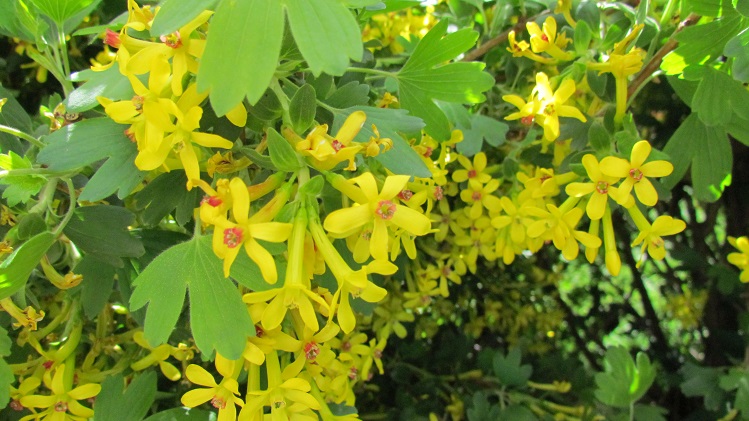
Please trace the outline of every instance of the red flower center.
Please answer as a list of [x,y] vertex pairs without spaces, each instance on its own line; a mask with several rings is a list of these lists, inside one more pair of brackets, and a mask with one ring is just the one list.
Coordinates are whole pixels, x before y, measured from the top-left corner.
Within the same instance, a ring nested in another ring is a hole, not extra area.
[[525,125],[526,126],[530,126],[532,125],[534,120],[534,116],[533,115],[529,115],[522,118],[521,119],[521,124]]
[[216,408],[219,409],[224,409],[226,406],[226,401],[222,398],[218,396],[214,396],[211,400],[211,405]]
[[467,172],[467,177],[470,178],[475,178],[477,175],[477,171],[474,169],[472,169]]
[[119,49],[121,44],[119,33],[113,31],[107,28],[104,41],[105,44],[110,46],[116,49]]
[[548,37],[546,34],[542,34],[541,39],[546,42],[549,42],[549,38]]
[[406,201],[410,200],[413,195],[413,193],[411,190],[403,189],[398,195],[398,197],[405,201]]
[[433,152],[433,148],[431,147],[427,147],[423,155],[424,157],[429,158],[430,158]]
[[474,192],[471,197],[473,201],[480,201],[482,197],[482,193],[480,192]]
[[57,412],[67,412],[68,410],[68,406],[66,402],[60,401],[61,402],[57,402],[54,406],[54,411]]
[[223,202],[218,196],[205,196],[201,202],[201,204],[205,203],[211,206],[212,207],[216,207],[220,206]]
[[137,112],[142,112],[143,106],[145,99],[143,96],[135,95],[131,100]]
[[444,196],[444,192],[442,187],[440,186],[436,186],[434,190],[434,192],[435,200],[440,201],[438,200],[442,200]]
[[181,36],[178,30],[173,33],[167,35],[163,35],[159,38],[164,44],[171,48],[176,49],[182,46]]
[[643,178],[644,174],[638,169],[633,169],[635,168],[631,169],[630,168],[629,174],[635,181],[639,181]]
[[607,194],[609,185],[606,181],[600,181],[596,183],[596,191],[601,194]]
[[375,212],[381,219],[386,220],[392,219],[396,210],[396,206],[391,201],[387,200],[383,200],[378,203],[377,208]]
[[256,337],[261,338],[263,337],[265,332],[264,332],[263,328],[259,325],[256,325],[255,328],[256,333]]
[[224,230],[224,243],[227,247],[232,248],[236,247],[242,243],[243,237],[243,230],[237,226],[232,228],[228,228]]
[[331,145],[336,152],[340,151],[341,149],[345,148],[345,145],[340,142],[339,140],[335,139],[331,142]]
[[306,343],[304,348],[305,356],[307,360],[313,360],[319,355],[320,351],[320,349],[318,345],[313,341],[308,343]]

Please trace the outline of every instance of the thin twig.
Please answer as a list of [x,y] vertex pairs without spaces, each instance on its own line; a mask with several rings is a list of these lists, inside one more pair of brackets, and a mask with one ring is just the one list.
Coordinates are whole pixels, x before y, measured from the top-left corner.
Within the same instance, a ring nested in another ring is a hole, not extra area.
[[696,24],[702,16],[692,13],[686,19],[682,21],[666,43],[653,56],[631,83],[628,88],[628,98],[632,96],[644,82],[648,80],[655,71],[657,71],[661,64],[664,57],[678,46],[678,42],[674,36],[687,27]]
[[493,48],[507,41],[510,32],[522,30],[525,26],[526,22],[535,20],[540,17],[551,13],[547,10],[531,17],[520,18],[518,22],[511,28],[503,32],[497,36],[487,41],[465,55],[462,61],[474,61],[487,53]]

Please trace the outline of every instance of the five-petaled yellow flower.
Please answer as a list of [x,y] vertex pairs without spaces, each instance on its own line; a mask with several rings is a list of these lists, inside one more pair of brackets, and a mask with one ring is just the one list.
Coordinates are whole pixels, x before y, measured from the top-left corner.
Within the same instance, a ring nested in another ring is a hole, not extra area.
[[357,232],[363,227],[372,225],[371,240],[369,250],[371,255],[377,260],[388,260],[388,244],[389,238],[388,227],[393,225],[406,231],[411,235],[420,236],[429,233],[431,229],[431,222],[428,217],[418,211],[398,203],[396,197],[405,187],[408,181],[409,176],[397,175],[387,177],[382,190],[378,191],[377,183],[372,173],[368,172],[352,180],[359,185],[359,189],[353,188],[354,197],[350,197],[357,202],[354,206],[337,210],[329,214],[324,222],[325,229],[330,233],[339,237],[347,237]]
[[619,202],[624,201],[633,188],[637,197],[642,204],[649,206],[654,206],[658,199],[657,193],[648,177],[663,177],[669,175],[673,170],[673,165],[669,162],[662,160],[645,162],[651,151],[650,142],[643,140],[636,143],[631,152],[630,160],[614,157],[605,157],[600,164],[601,172],[608,176],[620,178],[624,178],[620,185],[617,193]]

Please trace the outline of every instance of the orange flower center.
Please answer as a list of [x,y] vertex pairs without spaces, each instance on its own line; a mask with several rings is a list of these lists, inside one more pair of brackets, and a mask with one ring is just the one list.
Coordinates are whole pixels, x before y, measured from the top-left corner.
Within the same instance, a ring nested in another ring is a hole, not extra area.
[[532,125],[534,120],[534,116],[533,115],[529,115],[522,118],[521,119],[521,124],[525,125],[526,126],[530,126]]
[[475,169],[472,169],[467,172],[467,177],[470,178],[475,178],[477,175],[477,173]]
[[482,193],[480,192],[474,192],[471,197],[473,201],[480,201],[482,197]]
[[436,186],[434,190],[434,192],[435,200],[440,201],[438,200],[442,200],[444,196],[444,192],[442,187],[440,186]]
[[242,242],[243,238],[243,230],[237,226],[232,228],[228,228],[224,230],[224,241],[223,241],[225,245],[230,248],[234,248],[238,246]]
[[346,146],[339,141],[340,140],[334,139],[331,143],[331,145],[336,152],[337,152],[344,148]]
[[142,112],[143,106],[145,99],[143,96],[135,95],[131,100],[137,112]]
[[405,201],[406,201],[410,200],[413,195],[413,193],[411,190],[403,189],[398,195],[398,197]]
[[221,205],[223,203],[221,199],[217,196],[205,196],[201,202],[201,204],[205,203],[213,207],[217,207]]
[[113,31],[107,28],[104,41],[105,44],[117,49],[119,49],[121,42],[120,38],[119,33]]
[[378,203],[377,208],[375,212],[381,219],[386,220],[392,219],[396,210],[396,205],[391,201],[387,200],[383,200]]
[[427,147],[423,155],[424,157],[429,158],[430,158],[433,152],[433,148],[431,147]]

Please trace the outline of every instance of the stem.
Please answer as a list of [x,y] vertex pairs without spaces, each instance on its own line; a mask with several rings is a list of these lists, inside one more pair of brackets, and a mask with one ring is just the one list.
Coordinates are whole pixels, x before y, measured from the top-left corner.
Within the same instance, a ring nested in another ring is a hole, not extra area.
[[69,191],[70,199],[70,206],[66,214],[61,222],[53,232],[56,236],[60,235],[65,227],[72,217],[74,213],[76,205],[76,197],[75,188],[73,184],[71,179],[67,178],[65,181],[67,185]]
[[67,79],[70,75],[70,67],[67,49],[66,37],[64,32],[64,28],[60,25],[57,25],[58,46],[62,60],[62,68],[64,75]]
[[39,175],[51,177],[56,177],[60,176],[64,177],[70,175],[70,171],[55,171],[47,169],[39,168],[23,168],[19,169],[7,170],[0,171],[0,178],[3,178],[9,176]]
[[677,5],[678,0],[668,0],[668,1],[659,22],[659,26],[662,27],[666,25],[671,19],[676,8],[676,3]]
[[28,134],[24,132],[14,128],[0,124],[0,132],[4,132],[12,135],[27,141],[31,143],[40,149],[44,148],[46,145],[39,140]]
[[639,87],[659,68],[664,57],[678,46],[678,41],[675,40],[675,35],[688,26],[696,24],[702,16],[693,13],[680,23],[678,27],[671,36],[668,42],[657,52],[643,68],[640,72],[630,84],[628,88],[628,97],[632,97],[633,93],[637,92]]
[[394,73],[376,69],[359,67],[350,67],[345,71],[351,72],[355,72],[364,73],[382,76],[387,77],[397,78],[396,74]]

